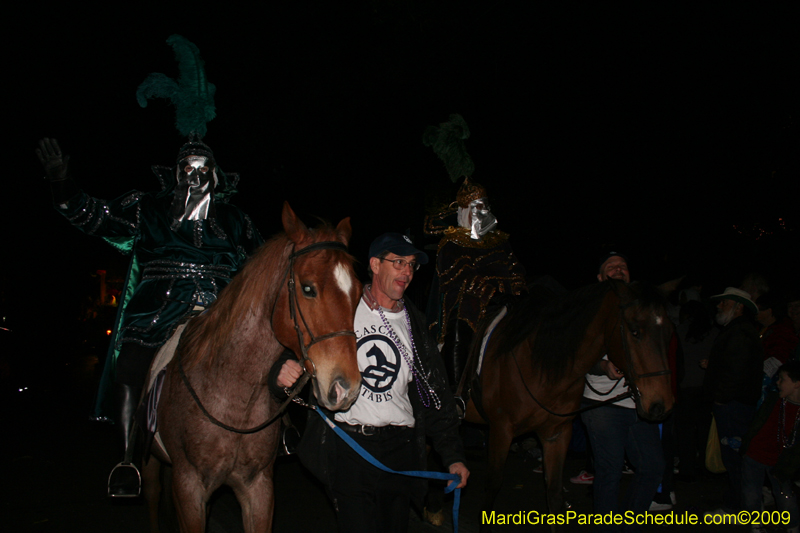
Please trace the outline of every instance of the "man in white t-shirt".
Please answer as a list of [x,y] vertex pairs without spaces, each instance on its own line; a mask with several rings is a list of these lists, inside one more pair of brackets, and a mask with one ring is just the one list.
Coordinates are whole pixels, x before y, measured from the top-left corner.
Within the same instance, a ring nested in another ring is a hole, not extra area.
[[[586,427],[594,458],[595,475],[593,486],[593,513],[624,513],[627,509],[639,514],[648,511],[661,479],[664,468],[664,461],[658,426],[638,418],[632,397],[585,411],[580,415]],[[626,392],[628,388],[622,380],[623,374],[605,356],[586,377],[587,381],[584,394],[584,405],[595,403]],[[630,283],[630,277],[626,258],[617,252],[609,252],[601,262],[597,277],[600,283],[610,278]],[[620,506],[619,499],[620,483],[626,454],[635,471],[624,502]],[[623,531],[623,525],[596,525],[595,531]],[[625,531],[639,531],[641,526],[625,526]]]
[[[359,398],[348,411],[335,413],[334,421],[380,462],[396,471],[425,469],[425,443],[428,436],[450,472],[460,476],[459,488],[465,486],[470,473],[464,463],[464,451],[458,432],[459,421],[440,355],[434,341],[428,334],[425,318],[403,295],[420,265],[428,262],[427,255],[415,247],[409,237],[398,233],[385,233],[372,242],[369,253],[370,284],[366,285],[354,319],[359,367],[362,374],[362,386]],[[320,426],[321,418],[312,415],[298,451],[301,459],[323,482],[336,508],[340,531],[349,532],[407,532],[410,505],[424,494],[424,484],[417,478],[385,473],[367,462],[330,431]],[[290,387],[303,373],[297,359],[285,358],[273,372],[278,387]]]

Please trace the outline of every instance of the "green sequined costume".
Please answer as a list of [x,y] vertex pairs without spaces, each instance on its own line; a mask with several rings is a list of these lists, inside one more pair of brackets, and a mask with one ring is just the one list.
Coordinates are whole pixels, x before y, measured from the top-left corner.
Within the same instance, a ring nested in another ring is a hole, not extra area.
[[[113,340],[110,347],[95,408],[95,416],[101,420],[114,412],[109,390],[115,371],[116,360],[122,343],[134,343],[154,348],[164,343],[179,320],[189,313],[195,304],[210,304],[242,266],[247,258],[264,241],[246,214],[226,201],[235,189],[231,187],[216,195],[214,218],[183,221],[176,230],[171,229],[172,219],[169,213],[172,195],[169,189],[157,194],[134,191],[108,203],[80,192],[67,202],[55,207],[74,225],[87,234],[101,237],[123,253],[130,254],[132,258],[118,313]],[[175,171],[164,167],[153,167],[159,177],[174,179]]]

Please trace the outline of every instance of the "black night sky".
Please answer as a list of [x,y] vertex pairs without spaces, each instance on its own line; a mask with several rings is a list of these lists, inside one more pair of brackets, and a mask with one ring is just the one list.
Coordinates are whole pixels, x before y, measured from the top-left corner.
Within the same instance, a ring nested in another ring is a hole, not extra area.
[[153,101],[144,110],[137,105],[134,91],[150,72],[179,75],[167,37],[179,32],[200,47],[209,80],[217,86],[217,115],[205,138],[223,169],[243,175],[234,203],[249,213],[265,237],[280,230],[280,207],[286,199],[308,224],[352,216],[354,254],[362,259],[371,240],[382,231],[408,229],[420,237],[426,203],[454,199],[455,190],[437,157],[420,142],[425,127],[462,113],[473,133],[466,145],[476,165],[475,179],[488,189],[495,213],[530,274],[551,274],[570,288],[592,282],[600,250],[614,248],[629,253],[633,278],[660,282],[686,274],[701,275],[710,291],[737,284],[753,269],[796,283],[800,152],[798,127],[800,47],[797,13],[731,3],[686,6],[644,3],[626,4],[450,1],[376,1],[338,2],[302,0],[282,3],[252,2],[204,8],[202,3],[119,4],[31,3],[23,15],[7,16],[2,38],[5,76],[5,175],[2,198],[4,258],[0,272],[3,311],[27,326],[70,315],[96,269],[123,270],[128,261],[97,240],[79,233],[52,209],[47,184],[33,150],[39,137],[54,136],[71,158],[72,177],[91,195],[111,199],[133,189],[154,190],[159,186],[148,167],[172,164],[182,140],[172,125],[175,116],[167,101]]

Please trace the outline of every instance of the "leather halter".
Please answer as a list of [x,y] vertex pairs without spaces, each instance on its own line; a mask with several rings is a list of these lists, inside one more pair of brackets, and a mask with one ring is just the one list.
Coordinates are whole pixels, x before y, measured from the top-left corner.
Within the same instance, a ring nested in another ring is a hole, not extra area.
[[[339,250],[347,253],[347,246],[338,241],[323,241],[310,244],[302,249],[292,253],[289,257],[289,266],[285,273],[289,280],[287,287],[289,291],[289,315],[294,323],[294,329],[297,334],[297,340],[303,360],[303,366],[313,379],[317,377],[317,369],[313,361],[308,355],[308,350],[315,344],[332,338],[345,336],[356,337],[355,331],[349,330],[336,331],[315,337],[307,323],[302,310],[298,304],[294,278],[294,260],[302,255],[319,250]],[[307,344],[303,344],[303,333],[300,329],[300,324],[297,320],[298,313],[311,341]]]
[[[292,392],[280,407],[275,415],[259,425],[245,429],[238,428],[225,424],[213,416],[203,405],[190,383],[184,370],[180,354],[176,357],[179,371],[184,384],[196,404],[209,421],[215,425],[231,432],[242,434],[252,434],[262,430],[280,418],[285,409],[296,397],[310,377],[315,378],[315,369],[313,361],[308,357],[308,349],[315,343],[339,336],[355,336],[355,332],[351,330],[343,330],[315,337],[310,330],[297,301],[295,286],[294,261],[298,256],[315,251],[329,249],[347,252],[347,246],[337,241],[322,241],[308,246],[289,255],[289,263],[284,279],[289,278],[288,285],[290,309],[290,315],[297,333],[303,359],[307,372],[299,378]],[[297,317],[298,312],[312,341],[307,344],[303,344],[303,335]],[[278,299],[277,297],[273,306],[272,321],[274,318],[274,309]]]
[[634,402],[638,403],[641,395],[637,385],[637,380],[641,379],[666,375],[670,375],[671,371],[668,366],[664,370],[640,374],[637,373],[634,367],[632,358],[625,331],[625,320],[624,313],[626,309],[638,303],[638,299],[626,304],[619,304],[620,314],[619,321],[620,335],[626,362],[627,372],[625,376],[631,397],[633,398]]
[[[347,252],[347,246],[337,241],[325,241],[314,243],[300,250],[293,252],[289,258],[289,265],[287,271],[290,314],[297,335],[304,368],[312,378],[316,378],[316,370],[313,360],[307,355],[311,346],[319,342],[340,336],[356,336],[354,330],[343,330],[315,337],[308,324],[298,303],[294,270],[294,262],[297,257],[315,251],[329,249]],[[304,344],[303,334],[297,318],[298,314],[310,338],[309,344]]]

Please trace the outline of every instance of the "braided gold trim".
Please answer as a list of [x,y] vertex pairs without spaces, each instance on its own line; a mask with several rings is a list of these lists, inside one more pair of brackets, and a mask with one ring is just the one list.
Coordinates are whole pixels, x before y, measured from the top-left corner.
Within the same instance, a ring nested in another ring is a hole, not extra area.
[[470,232],[469,228],[453,227],[452,226],[445,229],[443,238],[439,242],[437,253],[441,250],[443,246],[449,242],[453,242],[463,247],[468,248],[484,249],[493,248],[503,243],[508,240],[509,234],[498,230],[489,232],[479,240],[473,240],[470,236]]

